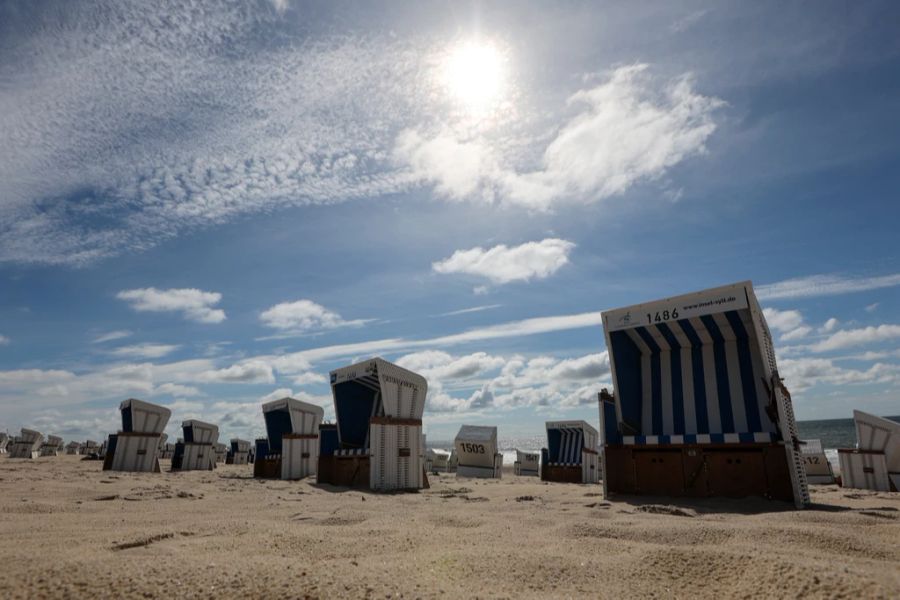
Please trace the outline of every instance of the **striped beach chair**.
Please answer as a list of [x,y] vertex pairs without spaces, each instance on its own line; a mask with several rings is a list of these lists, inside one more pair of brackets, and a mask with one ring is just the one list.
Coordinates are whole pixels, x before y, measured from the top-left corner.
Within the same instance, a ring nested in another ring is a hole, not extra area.
[[176,443],[170,471],[214,470],[217,462],[217,455],[216,448],[218,441],[219,430],[216,425],[198,420],[193,419],[182,422],[183,438]]
[[9,445],[8,458],[36,459],[40,456],[42,443],[44,438],[42,434],[34,430],[24,428],[20,430],[20,435],[15,437]]
[[454,443],[458,459],[457,468],[457,477],[494,478],[501,478],[502,473],[503,457],[499,451],[497,437],[497,426],[487,426],[463,425],[455,438]]
[[335,424],[325,424],[320,427],[320,442],[318,482],[341,486],[367,488],[377,491],[414,490],[428,486],[425,470],[425,452],[422,420],[427,392],[427,381],[421,376],[377,357],[369,360],[332,371],[330,377],[336,420]]
[[540,464],[541,454],[534,452],[526,452],[517,449],[516,452],[517,457],[514,466],[514,474],[520,476],[540,476]]
[[838,449],[842,483],[842,487],[865,489],[880,491],[900,491],[900,423],[866,413],[862,411],[854,410],[854,419],[857,438],[857,447],[852,449]]
[[597,450],[599,435],[596,429],[584,421],[552,421],[546,423],[548,446],[541,451],[542,460],[541,473],[542,480],[549,481],[577,483],[598,483],[600,479],[599,457]]
[[750,281],[604,312],[602,316],[616,395],[601,394],[604,487],[607,494],[625,493],[670,496],[759,496],[793,502],[799,508],[809,504],[807,482],[789,394],[778,374],[771,336]]
[[292,398],[287,397],[263,404],[262,408],[268,438],[257,439],[254,467],[254,476],[264,478],[278,478],[286,480],[296,480],[316,474],[319,437],[318,430],[325,412],[322,407]]
[[159,439],[168,423],[171,413],[168,408],[135,399],[127,399],[120,404],[120,411],[122,422],[122,429],[116,434],[111,434],[99,452],[104,461],[103,470],[134,472],[159,472],[158,454],[159,450]]

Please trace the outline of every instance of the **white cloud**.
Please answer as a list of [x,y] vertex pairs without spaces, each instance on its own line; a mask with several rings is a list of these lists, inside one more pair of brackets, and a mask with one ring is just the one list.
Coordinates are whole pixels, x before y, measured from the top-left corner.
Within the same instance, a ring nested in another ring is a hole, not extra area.
[[839,275],[826,275],[822,274],[790,279],[779,282],[759,286],[755,288],[757,296],[761,300],[814,297],[836,295],[893,287],[900,285],[900,274],[896,274],[874,277],[846,277]]
[[467,250],[457,250],[447,259],[433,263],[431,268],[436,272],[444,274],[463,273],[485,277],[497,284],[503,284],[515,281],[528,281],[532,279],[542,279],[550,276],[569,262],[568,257],[575,244],[565,240],[549,238],[538,242],[527,242],[518,246],[510,247],[501,244],[488,249],[477,247]]
[[793,392],[801,393],[814,386],[822,384],[830,386],[838,386],[858,384],[891,383],[900,380],[900,368],[896,365],[877,363],[866,369],[852,369],[841,367],[833,359],[815,358],[798,358],[779,361],[779,373],[785,380],[787,386]]
[[212,308],[221,301],[222,294],[214,292],[208,292],[192,288],[159,290],[155,288],[125,290],[118,293],[116,297],[130,303],[133,309],[140,312],[180,312],[187,319],[202,323],[219,323],[225,320],[226,316],[224,310]]
[[112,355],[133,358],[145,358],[147,359],[163,357],[177,350],[181,346],[175,345],[145,343],[136,345],[120,347],[115,349],[110,352]]
[[91,341],[94,343],[102,343],[116,340],[131,336],[133,332],[125,330],[116,330],[100,335]]
[[801,325],[803,321],[802,314],[796,310],[780,310],[772,308],[764,308],[763,313],[767,323],[771,329],[784,333],[795,329]]
[[839,324],[839,320],[833,317],[827,320],[820,329],[820,332],[824,333],[828,333],[834,330]]
[[865,311],[870,313],[875,312],[878,308],[880,304],[879,302],[875,302],[875,303],[870,304],[865,307]]
[[264,361],[260,360],[248,360],[226,368],[208,371],[199,375],[199,380],[207,382],[234,383],[275,383],[275,378],[272,366]]
[[1,334],[0,335],[0,345],[6,345],[10,343],[12,341],[8,337]]
[[639,181],[658,179],[672,167],[691,156],[704,153],[706,141],[716,128],[711,115],[723,102],[695,93],[690,75],[663,82],[650,76],[647,65],[639,64],[615,69],[605,82],[592,88],[578,91],[569,98],[567,105],[581,109],[558,132],[545,148],[537,170],[517,169],[515,165],[504,165],[487,140],[459,135],[445,128],[429,136],[408,128],[397,137],[393,158],[407,167],[416,179],[433,183],[438,194],[452,199],[475,198],[489,201],[498,200],[543,211],[568,199],[592,202],[623,193]]
[[824,352],[848,347],[881,342],[893,339],[900,338],[900,325],[888,324],[884,324],[877,326],[871,326],[863,328],[838,331],[832,334],[822,341],[812,345],[810,349],[816,352]]
[[454,316],[459,315],[485,311],[490,310],[501,307],[501,304],[492,304],[490,305],[484,305],[442,313],[434,316],[441,317]]
[[307,299],[302,299],[297,301],[277,304],[264,311],[260,316],[260,320],[268,327],[287,331],[304,332],[350,326],[361,326],[370,320],[345,320],[337,313]]
[[294,385],[301,386],[321,384],[329,382],[326,376],[322,374],[309,371],[292,377],[291,380]]
[[812,332],[813,328],[809,326],[804,325],[796,328],[781,335],[779,339],[783,342],[793,342],[805,338],[808,334]]
[[154,388],[153,395],[160,395],[158,394],[168,395],[179,398],[186,397],[202,396],[203,394],[198,388],[194,387],[171,383],[165,383]]

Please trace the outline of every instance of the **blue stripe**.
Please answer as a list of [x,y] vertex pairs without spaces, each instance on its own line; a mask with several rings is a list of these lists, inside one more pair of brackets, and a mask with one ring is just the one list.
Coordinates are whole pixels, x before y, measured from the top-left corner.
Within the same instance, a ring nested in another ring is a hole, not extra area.
[[689,320],[685,319],[677,322],[691,343],[692,371],[695,411],[698,433],[703,434],[709,433],[708,413],[702,350],[702,342]]
[[751,443],[755,441],[755,438],[753,433],[740,433],[738,434],[740,442],[744,443],[751,442]]
[[750,432],[757,432],[762,431],[758,403],[757,391],[753,371],[749,336],[737,311],[730,311],[725,314],[738,341],[737,346],[739,363],[748,428]]
[[734,432],[735,429],[728,378],[727,363],[723,336],[712,316],[708,315],[700,317],[710,335],[713,340],[713,346],[717,388],[722,428],[722,432],[729,433]]
[[720,433],[712,433],[714,434],[710,434],[710,442],[713,443],[724,443],[725,441],[724,434]]
[[664,322],[657,326],[670,347],[672,400],[674,435],[680,435],[685,433],[684,396],[683,391],[680,345],[677,339],[669,327]]
[[621,330],[610,333],[611,353],[614,358],[616,375],[616,394],[621,412],[622,422],[628,427],[627,431],[641,431],[642,392],[641,357],[639,349],[631,339],[626,331]]
[[652,413],[651,426],[651,432],[644,432],[645,434],[656,435],[663,433],[662,406],[661,390],[662,386],[661,379],[660,348],[646,328],[638,326],[635,330],[643,340],[650,350],[651,376],[651,409]]
[[686,434],[684,437],[684,443],[687,444],[692,444],[697,442],[697,435],[693,434]]

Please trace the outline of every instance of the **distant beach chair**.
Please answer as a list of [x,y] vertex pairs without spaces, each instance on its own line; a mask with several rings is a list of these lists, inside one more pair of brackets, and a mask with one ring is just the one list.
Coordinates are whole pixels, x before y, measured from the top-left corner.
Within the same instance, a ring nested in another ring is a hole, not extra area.
[[19,436],[14,438],[8,448],[8,458],[36,459],[40,456],[42,443],[44,438],[42,434],[33,430],[22,428]]
[[70,441],[66,446],[66,455],[80,455],[82,450],[82,444],[76,441]]
[[321,425],[320,432],[318,482],[347,487],[369,488],[376,491],[413,490],[428,487],[424,464],[425,451],[422,433],[422,419],[427,393],[427,381],[421,376],[378,357],[332,371],[330,377],[337,423]]
[[494,478],[501,478],[502,471],[503,457],[498,449],[497,436],[497,427],[491,426],[485,426],[463,425],[456,437],[454,443],[458,458],[457,477]]
[[162,433],[160,436],[158,444],[158,454],[159,458],[164,458],[163,455],[168,445],[167,440],[168,442],[168,434]]
[[131,472],[160,472],[158,459],[159,439],[168,423],[171,413],[168,408],[135,399],[127,399],[120,404],[120,411],[122,422],[122,429],[116,434],[111,434],[99,452],[104,461],[103,470]]
[[324,415],[322,407],[292,398],[287,397],[263,404],[262,408],[268,438],[257,440],[254,467],[254,477],[294,480],[315,474],[318,448],[318,428]]
[[451,453],[445,450],[437,449],[429,449],[426,454],[430,463],[430,468],[426,471],[434,474],[451,472],[450,469],[450,461]]
[[456,473],[458,466],[458,455],[455,447],[450,450],[450,456],[448,460],[447,473]]
[[551,421],[546,423],[548,447],[541,450],[542,463],[541,478],[545,481],[580,483],[598,483],[600,479],[599,457],[597,450],[599,435],[597,430],[585,421]]
[[159,458],[164,459],[171,460],[174,456],[176,445],[175,443],[170,443],[166,442],[162,447],[159,453]]
[[820,440],[816,439],[802,440],[801,450],[801,454],[803,458],[808,484],[824,485],[835,484],[835,479],[832,467],[825,454]]
[[8,434],[4,433],[0,433],[0,454],[6,454],[8,450],[7,450],[9,443],[9,438]]
[[183,440],[176,443],[171,465],[171,471],[214,470],[216,465],[216,448],[219,432],[218,427],[213,424],[193,419],[182,422]]
[[221,443],[216,443],[214,447],[215,449],[215,459],[217,464],[225,464],[227,459],[228,452],[228,448],[225,444]]
[[874,490],[879,491],[900,491],[900,423],[896,422],[854,409],[853,413],[857,437],[857,447],[853,449],[838,449],[842,487]]
[[40,456],[44,457],[55,456],[59,456],[61,447],[63,446],[64,442],[61,437],[49,434],[41,446],[40,451]]
[[520,476],[540,476],[540,453],[532,452],[526,452],[516,449],[517,457],[514,466],[514,474]]
[[601,395],[600,410],[603,441],[602,462],[604,493],[705,497],[714,496],[737,497],[756,496],[792,502],[801,509],[811,502],[790,396],[778,373],[772,339],[750,281],[603,312],[603,322],[615,393]]
[[249,459],[251,447],[251,443],[249,441],[236,438],[230,439],[230,447],[226,459],[226,464],[241,465],[245,465],[249,463]]
[[93,460],[101,457],[99,455],[101,445],[97,442],[93,440],[86,440],[82,445],[81,454],[89,459]]

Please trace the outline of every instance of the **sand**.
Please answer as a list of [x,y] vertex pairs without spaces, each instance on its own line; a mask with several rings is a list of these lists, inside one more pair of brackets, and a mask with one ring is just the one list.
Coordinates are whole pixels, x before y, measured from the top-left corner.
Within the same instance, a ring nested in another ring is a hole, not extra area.
[[758,500],[713,500],[677,502],[656,497],[605,502],[600,485],[549,484],[505,473],[502,480],[456,479],[455,475],[432,476],[432,488],[421,493],[384,495],[319,486],[312,481],[289,482],[252,480],[250,466],[221,466],[214,472],[167,473],[153,474],[102,473],[100,463],[63,455],[28,461],[0,458],[0,532],[3,550],[0,571],[0,596],[12,598],[57,597],[276,597],[506,597],[710,598],[733,597],[793,597],[900,598],[900,494],[845,490],[832,486],[814,486],[812,509],[796,512],[786,505]]

